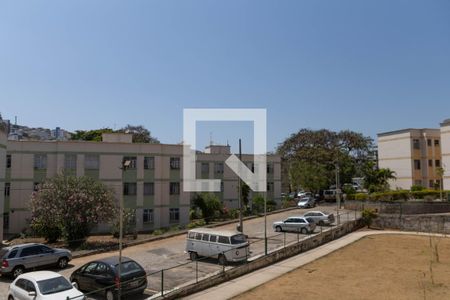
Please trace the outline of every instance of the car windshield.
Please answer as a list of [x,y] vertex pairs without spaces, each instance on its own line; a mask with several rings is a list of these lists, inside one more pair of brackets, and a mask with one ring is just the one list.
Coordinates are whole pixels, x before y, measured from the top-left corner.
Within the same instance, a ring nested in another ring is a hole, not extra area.
[[246,240],[246,236],[242,234],[237,234],[239,235],[235,235],[231,237],[231,244],[239,244],[244,243],[248,240]]
[[[123,262],[121,266],[121,276],[127,275],[130,274],[137,272],[142,271],[142,269],[136,262],[132,261],[127,261],[129,262]],[[118,265],[116,265],[116,268],[118,268]]]
[[37,281],[37,283],[41,294],[45,295],[57,293],[68,290],[72,289],[74,287],[63,277],[61,276],[53,278],[39,281]]

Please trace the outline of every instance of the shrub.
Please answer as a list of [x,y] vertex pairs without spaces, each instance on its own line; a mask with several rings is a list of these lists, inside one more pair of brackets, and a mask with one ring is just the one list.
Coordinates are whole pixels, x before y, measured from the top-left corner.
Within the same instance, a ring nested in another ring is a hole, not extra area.
[[273,200],[268,200],[266,204],[266,207],[268,212],[272,211],[276,209],[276,202]]
[[354,195],[353,194],[354,200],[356,200],[363,201],[368,200],[369,196],[368,194],[364,193],[358,193]]
[[258,194],[259,195],[254,196],[252,200],[253,206],[253,211],[257,213],[260,213],[264,211],[264,197]]
[[417,191],[421,191],[425,189],[423,186],[419,185],[413,185],[410,190],[413,192]]
[[[135,222],[136,218],[135,210],[133,209],[124,209],[123,214],[123,220],[122,233],[123,235],[130,234],[134,234],[136,230],[136,226]],[[118,238],[120,234],[120,220],[119,215],[114,221],[112,228],[112,231],[113,237]]]
[[362,219],[364,223],[365,226],[366,224],[369,228],[373,221],[373,219],[377,218],[378,215],[377,214],[375,210],[366,208],[366,209],[363,210],[362,215]]

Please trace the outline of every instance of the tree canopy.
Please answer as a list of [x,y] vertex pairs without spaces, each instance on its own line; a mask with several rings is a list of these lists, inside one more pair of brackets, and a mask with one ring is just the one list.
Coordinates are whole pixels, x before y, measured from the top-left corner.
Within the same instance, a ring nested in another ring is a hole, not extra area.
[[132,140],[133,143],[148,143],[159,144],[160,142],[157,138],[152,136],[150,131],[141,125],[136,126],[128,124],[124,127],[118,130],[114,130],[110,128],[105,128],[90,130],[76,130],[71,136],[71,140],[99,141],[102,141],[102,133],[129,133],[133,135]]
[[328,188],[331,184],[335,183],[335,174],[336,166],[338,164],[341,183],[351,182],[352,177],[362,176],[363,167],[369,161],[373,159],[373,139],[362,134],[348,130],[336,132],[325,129],[317,130],[303,129],[293,134],[278,146],[277,152],[281,155],[283,162],[288,164],[289,176],[292,189],[297,189],[301,187],[311,191],[317,191]]

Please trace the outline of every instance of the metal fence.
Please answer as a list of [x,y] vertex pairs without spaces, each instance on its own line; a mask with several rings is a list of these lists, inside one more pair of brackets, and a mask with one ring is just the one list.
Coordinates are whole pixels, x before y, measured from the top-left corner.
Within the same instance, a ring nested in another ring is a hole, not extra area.
[[[259,257],[261,257],[286,247],[303,241],[323,232],[329,231],[340,224],[355,220],[361,217],[361,212],[358,210],[335,213],[335,222],[328,226],[317,226],[312,234],[303,234],[299,232],[286,232],[276,233],[271,229],[267,231],[267,238],[248,236],[249,248],[251,253],[245,260],[239,263],[233,263],[221,264],[219,263],[217,254],[210,257],[200,257],[193,261],[189,259],[186,253],[186,263],[176,264],[171,267],[158,270],[146,270],[147,283],[147,292],[151,292],[152,298],[163,296],[177,289],[182,286],[198,283],[200,281],[240,265],[245,264]],[[89,297],[95,294],[105,294],[107,290],[112,290],[116,291],[121,286],[125,286],[127,282],[122,283],[109,286],[93,292],[84,294]],[[82,298],[70,298],[70,300],[81,299]],[[235,249],[231,249],[227,251],[235,251]],[[220,254],[226,255],[225,252]]]

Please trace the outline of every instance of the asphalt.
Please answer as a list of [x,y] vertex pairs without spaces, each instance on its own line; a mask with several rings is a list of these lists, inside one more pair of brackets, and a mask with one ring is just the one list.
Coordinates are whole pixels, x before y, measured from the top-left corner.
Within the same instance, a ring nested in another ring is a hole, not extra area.
[[366,236],[384,234],[400,234],[426,236],[432,235],[437,236],[450,237],[450,235],[434,234],[415,232],[393,231],[383,231],[368,230],[364,231],[359,231],[348,234],[341,238],[328,243],[309,251],[256,271],[219,285],[184,298],[182,299],[192,300],[215,299],[213,300],[230,299],[278,277],[327,255],[339,249],[355,242]]

